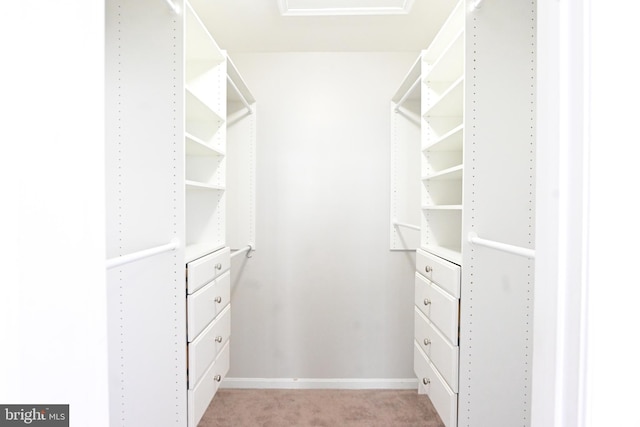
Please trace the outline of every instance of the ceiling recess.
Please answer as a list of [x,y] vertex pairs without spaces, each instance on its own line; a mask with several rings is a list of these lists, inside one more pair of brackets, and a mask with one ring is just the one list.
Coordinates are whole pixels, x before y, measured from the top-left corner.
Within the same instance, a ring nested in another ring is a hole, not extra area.
[[408,14],[410,10],[414,0],[278,0],[282,16],[320,16],[359,15],[397,15]]

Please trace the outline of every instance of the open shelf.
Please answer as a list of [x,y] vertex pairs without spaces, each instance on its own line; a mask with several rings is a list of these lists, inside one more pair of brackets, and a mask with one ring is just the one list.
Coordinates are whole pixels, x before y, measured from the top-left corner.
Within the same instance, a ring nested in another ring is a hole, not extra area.
[[458,263],[462,260],[460,257],[462,244],[461,235],[462,213],[462,209],[443,209],[437,210],[427,209],[422,211],[422,216],[421,247],[442,257]]
[[224,156],[225,152],[220,148],[211,146],[199,138],[186,132],[185,137],[185,147],[187,156],[212,157]]
[[462,179],[463,165],[459,165],[441,171],[439,172],[423,176],[422,180],[426,181],[431,180],[433,181],[438,180],[447,180]]
[[185,247],[185,262],[188,263],[208,254],[218,250],[224,247],[224,242],[210,241],[212,242],[206,242],[190,244]]
[[186,31],[185,35],[186,39],[185,49],[186,51],[185,56],[186,62],[200,61],[214,66],[224,61],[226,57],[204,25],[192,8],[189,2],[185,2],[185,21]]
[[211,121],[220,122],[224,122],[225,118],[220,110],[219,111],[220,106],[212,105],[208,104],[205,100],[194,92],[190,86],[186,86],[185,97],[187,116],[187,120],[191,119],[193,120],[205,122]]
[[429,67],[424,80],[427,85],[431,82],[450,82],[456,80],[463,75],[464,69],[464,30],[461,30],[449,46],[445,49],[440,57]]
[[421,81],[422,54],[421,56],[420,54],[402,81],[400,86],[392,98],[392,103],[398,104],[403,98],[413,100],[420,99],[420,85],[415,83]]
[[462,254],[460,249],[455,248],[451,248],[443,246],[433,245],[422,245],[420,248],[435,255],[450,261],[458,265],[462,265]]
[[462,206],[461,204],[459,205],[423,205],[422,208],[424,210],[462,210]]
[[431,106],[428,106],[424,116],[425,118],[436,117],[458,117],[463,115],[463,97],[464,77],[460,77],[449,86],[447,88]]
[[426,144],[423,148],[423,151],[435,152],[440,151],[462,151],[463,143],[463,136],[464,124],[461,123],[441,136],[432,140],[433,141],[427,140]]
[[205,183],[203,182],[194,181],[190,180],[186,180],[185,183],[187,190],[207,190],[224,191],[225,187],[223,186]]
[[465,1],[458,1],[456,5],[453,7],[450,15],[436,35],[423,56],[428,63],[433,64],[443,53],[451,43],[451,41],[460,31],[465,25]]

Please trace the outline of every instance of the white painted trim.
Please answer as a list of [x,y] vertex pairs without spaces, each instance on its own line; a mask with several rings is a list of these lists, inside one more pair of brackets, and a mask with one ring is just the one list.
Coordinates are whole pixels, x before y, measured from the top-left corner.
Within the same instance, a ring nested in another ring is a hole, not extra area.
[[417,389],[418,383],[416,378],[398,379],[372,379],[350,378],[346,379],[340,378],[323,379],[317,378],[234,378],[226,377],[220,385],[221,388],[234,389],[388,389],[390,390]]

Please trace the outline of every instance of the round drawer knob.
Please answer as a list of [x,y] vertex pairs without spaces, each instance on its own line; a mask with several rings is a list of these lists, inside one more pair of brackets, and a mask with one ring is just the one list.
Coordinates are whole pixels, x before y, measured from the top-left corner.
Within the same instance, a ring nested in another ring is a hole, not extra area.
[[432,267],[428,265],[425,268],[425,272],[428,273],[432,272]]
[[425,338],[424,341],[424,345],[427,346],[431,344],[431,340],[427,338]]
[[216,375],[214,378],[214,379],[216,382],[220,382],[221,380],[221,375]]
[[221,343],[223,338],[221,337],[223,336],[217,336],[215,339],[216,342]]
[[423,384],[426,385],[430,384],[430,379],[426,378],[423,378]]
[[221,263],[217,263],[215,266],[216,271],[217,270],[221,270],[222,269],[222,265]]
[[214,301],[217,303],[221,303],[222,299],[221,296],[216,296],[218,297],[215,297]]
[[424,305],[427,306],[431,304],[431,303],[430,299],[425,298],[424,301]]

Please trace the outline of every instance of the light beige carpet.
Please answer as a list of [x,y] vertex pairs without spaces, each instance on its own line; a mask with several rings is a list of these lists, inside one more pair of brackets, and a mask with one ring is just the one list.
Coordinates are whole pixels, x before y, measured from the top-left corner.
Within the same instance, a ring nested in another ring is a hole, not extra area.
[[427,396],[419,394],[414,390],[261,390],[220,389],[197,427],[301,427],[305,426],[358,427],[444,427]]

